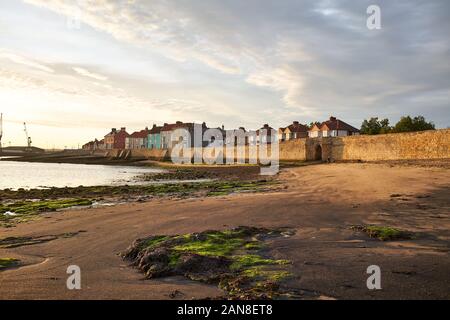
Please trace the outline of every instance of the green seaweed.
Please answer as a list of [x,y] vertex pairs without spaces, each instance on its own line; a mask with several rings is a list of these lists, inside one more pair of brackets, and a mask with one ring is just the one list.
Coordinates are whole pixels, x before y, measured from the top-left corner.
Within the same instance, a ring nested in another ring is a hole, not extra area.
[[223,237],[212,235],[206,240],[202,241],[198,241],[194,240],[174,247],[173,250],[181,252],[187,252],[207,256],[214,256],[218,257],[222,256],[226,256],[244,244],[243,240],[241,239]]
[[118,196],[122,197],[148,195],[160,196],[169,195],[179,195],[183,196],[201,194],[205,193],[210,196],[219,195],[224,195],[236,192],[247,192],[251,191],[255,192],[268,190],[268,187],[276,183],[272,181],[261,180],[259,181],[215,181],[182,183],[176,183],[123,186],[96,186],[88,187],[82,186],[70,188],[66,187],[62,188],[36,189],[24,190],[25,189],[13,190],[10,189],[0,190],[0,201],[24,199],[58,199],[63,198],[67,199],[72,198],[90,198]]
[[156,236],[152,239],[149,239],[143,242],[142,244],[142,248],[150,248],[155,246],[162,242],[163,242],[169,238],[170,237],[164,236]]
[[[280,281],[292,276],[292,273],[282,270],[270,270],[264,269],[261,267],[254,267],[247,269],[243,270],[241,274],[247,277],[251,278],[255,280],[263,279],[264,280],[276,281]],[[259,281],[257,285],[260,284]]]
[[54,211],[67,208],[78,206],[87,206],[92,204],[92,200],[80,199],[61,199],[57,200],[52,200],[30,201],[23,201],[15,202],[7,204],[0,204],[0,214],[3,214],[9,211],[18,215],[23,214],[32,214],[40,212],[49,211]]
[[[56,199],[58,200],[20,201],[8,203],[0,203],[0,223],[4,226],[11,226],[16,223],[26,222],[37,218],[36,215],[45,212],[52,212],[63,209],[80,206],[87,206],[92,205],[92,201],[85,199]],[[8,212],[15,214],[13,215],[4,215]]]
[[19,264],[20,260],[12,258],[0,258],[0,270],[3,269],[5,269],[11,267],[17,266]]
[[277,260],[262,258],[261,256],[253,254],[248,254],[250,255],[244,255],[236,256],[232,257],[233,261],[233,262],[230,267],[233,270],[244,270],[249,267],[264,265],[283,265],[291,263],[287,260]]
[[411,239],[413,235],[409,232],[403,231],[396,228],[383,226],[365,225],[367,226],[353,226],[352,229],[365,232],[368,236],[372,238],[376,238],[382,241],[387,241],[407,239]]
[[283,234],[283,230],[270,230],[258,228],[240,227],[235,229],[220,231],[208,231],[197,233],[169,236],[152,236],[137,241],[121,254],[124,259],[131,260],[133,264],[143,271],[147,278],[155,278],[167,276],[182,275],[192,280],[210,283],[216,283],[228,293],[228,298],[244,297],[249,298],[269,298],[277,296],[277,291],[280,283],[292,274],[285,270],[291,262],[287,260],[278,260],[270,258],[262,249],[264,248],[263,241]]

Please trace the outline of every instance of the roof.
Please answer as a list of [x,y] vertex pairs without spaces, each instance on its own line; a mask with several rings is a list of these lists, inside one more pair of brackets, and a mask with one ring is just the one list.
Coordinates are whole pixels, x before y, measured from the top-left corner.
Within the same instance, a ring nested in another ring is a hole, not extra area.
[[330,120],[323,122],[320,127],[321,131],[324,126],[325,126],[330,130],[343,130],[353,132],[359,132],[359,130],[352,126],[346,123],[341,120],[337,119],[333,117],[330,117]]
[[155,134],[160,133],[163,127],[161,126],[157,126],[155,125],[151,128],[153,129],[150,129],[148,133],[151,134]]
[[278,129],[281,130],[283,132],[289,129],[289,131],[293,133],[298,132],[306,132],[308,131],[308,127],[305,125],[301,124],[297,121],[296,121],[292,124],[286,127]]
[[259,128],[261,129],[256,130],[256,134],[259,135],[260,131],[261,130],[265,130],[263,129],[267,130],[267,135],[270,136],[271,134],[271,130],[275,130],[267,124],[264,124],[263,127]]
[[353,132],[359,132],[359,130],[352,126],[346,123],[345,122],[334,117],[330,117],[330,119],[326,121],[321,123],[320,126],[319,126],[315,124],[313,126],[309,131],[324,131],[325,129],[330,130],[341,130]]
[[135,132],[128,137],[132,138],[147,138],[149,131],[150,130],[147,129],[143,130]]
[[179,128],[188,128],[193,127],[194,124],[192,123],[185,123],[177,121],[179,122],[172,124],[164,124],[160,131],[172,131]]

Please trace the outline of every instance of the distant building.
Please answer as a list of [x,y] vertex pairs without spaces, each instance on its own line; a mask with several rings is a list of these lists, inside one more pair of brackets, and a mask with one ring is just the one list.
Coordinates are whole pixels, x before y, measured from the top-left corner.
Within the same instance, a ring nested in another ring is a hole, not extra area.
[[319,125],[315,124],[312,127],[308,132],[308,136],[312,138],[319,137],[331,137],[344,136],[359,135],[359,130],[348,124],[334,117],[330,117],[330,119],[324,122]]
[[[235,131],[231,130],[224,131],[223,135],[224,133],[225,144],[229,146],[235,146],[242,145],[243,141],[245,145],[249,145],[249,139],[252,137],[248,135],[251,133],[249,132],[244,128],[246,127],[239,127],[239,129],[233,130]],[[244,134],[245,138],[244,137],[245,141],[242,137],[239,137],[239,134]]]
[[256,130],[256,144],[258,145],[262,143],[265,144],[269,144],[273,142],[274,142],[277,137],[274,135],[272,135],[272,130],[275,130],[267,124],[264,124],[260,129]]
[[278,133],[278,140],[281,141],[286,141],[294,139],[302,138],[306,138],[308,135],[308,127],[305,125],[301,124],[297,121],[294,121],[292,124],[284,128],[279,128]]
[[82,150],[86,150],[89,151],[94,150],[94,141],[91,141],[87,143],[82,146]]
[[147,148],[150,149],[160,149],[162,148],[161,137],[161,129],[163,128],[162,126],[158,126],[154,124],[152,128],[152,129],[149,130],[149,132],[147,140]]
[[112,128],[111,132],[107,134],[104,138],[105,142],[105,149],[125,149],[125,145],[126,139],[129,135],[126,131],[126,127],[122,127],[120,131],[116,131],[118,130],[116,128]]
[[[161,138],[162,149],[171,149],[178,141],[172,141],[175,130],[180,129],[185,129],[189,133],[190,139],[186,142],[186,147],[194,147],[194,131],[195,123],[185,123],[178,121],[173,124],[169,124],[165,123],[160,132]],[[201,137],[198,137],[203,140],[203,134],[207,129],[206,123],[204,121],[201,126],[202,130]],[[202,141],[201,145],[206,146],[209,142],[204,142]],[[178,136],[178,140],[182,141],[182,138]]]
[[149,131],[148,127],[144,128],[146,129],[136,132],[135,132],[127,137],[126,136],[125,143],[125,149],[143,149],[147,148]]
[[105,140],[103,139],[99,141],[98,144],[98,149],[100,150],[104,150],[105,148],[105,142],[104,142]]

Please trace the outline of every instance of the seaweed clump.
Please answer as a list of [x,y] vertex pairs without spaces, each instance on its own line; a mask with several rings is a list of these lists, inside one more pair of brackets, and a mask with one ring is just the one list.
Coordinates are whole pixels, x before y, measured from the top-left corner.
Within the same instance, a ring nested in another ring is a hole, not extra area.
[[0,258],[0,270],[17,266],[17,264],[18,266],[20,261],[18,259],[10,258]]
[[6,226],[10,226],[16,223],[24,222],[35,219],[37,215],[46,212],[52,212],[73,207],[86,206],[92,205],[93,201],[86,199],[79,199],[72,198],[68,199],[60,199],[31,201],[31,200],[18,201],[7,203],[0,203],[0,225]]
[[370,238],[374,238],[378,239],[382,241],[407,240],[412,238],[412,234],[409,232],[403,231],[396,228],[382,226],[366,225],[360,225],[358,226],[352,226],[351,229],[353,230],[365,232]]
[[144,273],[147,279],[174,276],[183,276],[189,279],[217,285],[226,292],[226,299],[271,299],[281,296],[285,292],[283,281],[292,276],[286,269],[291,263],[287,260],[278,260],[267,256],[267,252],[264,248],[264,241],[277,237],[282,236],[282,231],[250,227],[239,227],[230,230],[220,231],[208,231],[183,235],[167,236],[151,236],[144,239],[135,240],[129,248],[121,254],[122,258],[127,261]]

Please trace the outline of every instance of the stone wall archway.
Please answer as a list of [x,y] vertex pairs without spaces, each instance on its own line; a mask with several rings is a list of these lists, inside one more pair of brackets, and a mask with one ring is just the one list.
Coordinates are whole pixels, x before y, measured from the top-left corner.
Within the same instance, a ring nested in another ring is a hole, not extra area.
[[314,160],[319,161],[319,160],[323,160],[323,156],[322,147],[320,144],[318,144],[315,146],[314,153]]

